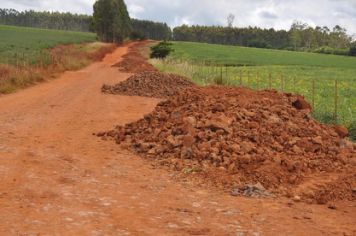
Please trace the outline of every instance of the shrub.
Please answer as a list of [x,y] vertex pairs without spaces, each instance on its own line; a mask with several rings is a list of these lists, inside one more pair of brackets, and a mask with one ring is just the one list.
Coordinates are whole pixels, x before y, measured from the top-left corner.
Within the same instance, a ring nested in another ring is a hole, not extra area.
[[147,38],[144,33],[137,31],[132,31],[130,35],[130,39],[135,40],[146,40]]
[[356,121],[353,121],[348,128],[349,132],[349,136],[351,140],[356,141]]
[[166,41],[164,41],[152,47],[151,48],[151,52],[150,57],[153,58],[157,58],[161,59],[167,57],[173,50],[171,46],[172,46],[172,44]]
[[327,54],[342,55],[348,55],[348,50],[346,49],[336,49],[328,46],[325,46],[318,48],[312,51],[312,52],[317,53]]
[[354,42],[350,45],[349,54],[351,56],[356,56],[356,42]]
[[247,46],[249,47],[262,48],[271,48],[271,46],[264,41],[262,40],[251,40],[248,44]]

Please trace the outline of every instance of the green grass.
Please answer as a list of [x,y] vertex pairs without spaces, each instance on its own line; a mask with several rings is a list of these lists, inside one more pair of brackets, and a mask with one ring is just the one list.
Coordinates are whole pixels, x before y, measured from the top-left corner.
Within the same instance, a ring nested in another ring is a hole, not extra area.
[[[313,116],[324,123],[338,123],[348,127],[356,139],[356,58],[351,57],[297,52],[229,46],[179,42],[173,42],[174,51],[168,60],[163,61],[153,60],[153,64],[162,71],[180,74],[189,77],[198,84],[205,85],[213,83],[222,78],[223,84],[235,86],[241,85],[255,89],[267,89],[271,88],[304,95],[310,103],[314,105]],[[337,120],[335,120],[335,80],[338,84],[337,109]],[[314,82],[314,94],[313,91],[313,80]],[[232,65],[227,67],[222,65]]]
[[25,62],[29,64],[33,64],[38,63],[41,58],[48,56],[46,50],[60,44],[73,44],[85,42],[91,42],[96,41],[96,35],[92,33],[51,30],[31,28],[0,25],[0,63],[7,64],[16,64]]
[[179,42],[174,42],[173,44],[174,52],[172,57],[186,60],[204,62],[212,61],[218,64],[241,65],[259,66],[260,65],[286,65],[313,66],[337,68],[346,68],[355,69],[356,65],[356,57],[341,56],[321,54],[301,52],[286,51],[282,50],[263,49],[243,47],[199,43]]

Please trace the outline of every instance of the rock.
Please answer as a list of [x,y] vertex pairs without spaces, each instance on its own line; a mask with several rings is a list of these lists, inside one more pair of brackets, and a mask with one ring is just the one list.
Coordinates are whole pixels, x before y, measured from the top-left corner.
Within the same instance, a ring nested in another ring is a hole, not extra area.
[[236,188],[232,190],[231,195],[235,196],[242,195],[248,197],[264,197],[271,196],[271,194],[266,190],[262,184],[258,182],[257,184],[248,184],[240,188],[236,189]]
[[272,123],[273,124],[277,124],[281,122],[281,119],[276,115],[274,114],[268,117],[268,122]]
[[156,153],[156,149],[154,148],[152,148],[146,153],[150,155],[155,155]]
[[181,159],[191,159],[192,157],[192,149],[190,148],[182,148],[181,153]]
[[293,201],[298,202],[302,201],[301,200],[301,197],[297,195],[293,197]]
[[239,145],[235,143],[235,145],[234,143],[231,147],[232,152],[235,153],[239,152],[241,149],[240,145]]
[[231,163],[228,167],[228,172],[232,174],[236,172],[236,164],[235,163]]
[[303,97],[298,97],[292,104],[296,109],[301,110],[307,110],[311,111],[312,109],[311,105],[307,102],[305,100]]
[[340,138],[344,138],[348,137],[349,133],[348,129],[344,128],[346,127],[340,126],[335,126],[333,127],[335,131],[339,136]]
[[224,115],[220,115],[222,116],[215,117],[212,119],[207,121],[205,127],[210,129],[215,132],[220,129],[226,131],[224,132],[230,133],[232,132],[231,128],[229,126],[231,125],[232,121],[233,120],[229,118]]
[[241,150],[242,151],[245,153],[250,153],[255,147],[255,145],[254,144],[250,142],[245,141],[240,144]]
[[225,110],[225,106],[223,104],[219,103],[215,104],[212,108],[212,111],[213,113],[218,112],[224,112]]
[[166,139],[166,141],[172,145],[172,146],[176,147],[180,145],[180,143],[173,135],[169,135]]
[[292,148],[292,151],[297,154],[301,154],[303,152],[301,148],[300,148],[296,145],[295,144]]
[[183,119],[184,121],[184,122],[188,123],[192,126],[195,127],[197,125],[197,121],[195,117],[191,116],[187,117]]
[[174,111],[176,112],[172,112],[170,116],[171,119],[179,119],[183,116],[182,115],[180,112]]
[[188,148],[192,147],[195,142],[195,138],[193,136],[189,135],[185,135],[183,138],[183,142],[182,142],[184,147],[188,147]]
[[251,156],[247,154],[240,156],[239,159],[238,159],[241,164],[249,164],[251,161]]
[[317,136],[317,137],[312,138],[312,142],[316,144],[321,145],[323,144],[323,141],[321,136]]

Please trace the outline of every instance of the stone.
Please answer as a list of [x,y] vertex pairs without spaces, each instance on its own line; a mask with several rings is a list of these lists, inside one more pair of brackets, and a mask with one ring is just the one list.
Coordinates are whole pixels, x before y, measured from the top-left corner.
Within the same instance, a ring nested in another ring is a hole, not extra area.
[[213,113],[218,112],[224,112],[225,110],[225,106],[223,104],[219,103],[215,104],[212,108],[212,112],[215,112]]
[[254,148],[255,147],[254,144],[253,144],[250,142],[245,141],[240,144],[241,150],[242,151],[245,153],[250,153]]
[[312,142],[315,144],[322,145],[323,143],[322,137],[321,136],[317,136],[317,137],[312,138]]
[[295,144],[292,148],[292,151],[297,154],[301,154],[303,152],[301,148],[300,148],[296,145]]
[[197,121],[195,117],[191,116],[187,116],[189,117],[185,117],[184,120],[183,118],[184,122],[188,123],[192,126],[195,127],[197,125]]
[[212,119],[207,121],[205,127],[210,129],[215,132],[220,129],[226,131],[224,132],[231,133],[232,131],[233,130],[229,127],[232,123],[232,119],[227,117],[224,115],[220,115],[220,116],[212,118]]
[[293,197],[293,201],[298,202],[302,201],[301,200],[301,197],[297,195]]
[[180,145],[180,143],[173,135],[169,135],[166,139],[166,141],[172,145],[172,146],[176,147]]
[[234,143],[231,147],[232,152],[235,153],[239,152],[241,149],[240,145],[239,145],[235,143],[235,145]]
[[239,159],[238,159],[241,164],[249,164],[251,161],[251,156],[247,154],[240,156]]
[[348,129],[342,126],[334,126],[333,128],[340,138],[345,138],[349,136],[349,132]]
[[195,142],[195,138],[193,136],[189,135],[185,135],[183,138],[183,142],[182,142],[184,147],[190,147],[188,148],[192,147]]
[[300,97],[302,96],[299,97],[292,103],[293,107],[294,107],[299,110],[307,110],[311,111],[312,109],[311,105],[309,103],[305,101],[304,97]]

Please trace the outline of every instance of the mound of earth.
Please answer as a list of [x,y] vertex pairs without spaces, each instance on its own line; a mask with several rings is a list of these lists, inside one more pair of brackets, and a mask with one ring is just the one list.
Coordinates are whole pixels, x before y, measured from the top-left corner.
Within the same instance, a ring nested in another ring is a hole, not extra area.
[[172,74],[165,74],[158,72],[143,72],[134,75],[128,78],[128,79],[113,86],[105,85],[102,88],[102,92],[106,93],[123,95],[134,96],[139,96],[159,98],[164,98],[171,97],[176,95],[180,92],[186,89],[195,87],[193,83],[184,77]]
[[[135,152],[144,157],[156,160],[160,164],[186,173],[195,173],[193,176],[209,180],[213,183],[231,190],[236,194],[266,189],[271,194],[282,195],[309,202],[325,203],[332,200],[356,200],[356,148],[354,144],[340,138],[333,128],[319,123],[310,117],[309,109],[303,110],[297,109],[293,106],[298,98],[289,94],[282,94],[275,91],[262,91],[258,92],[241,88],[210,87],[193,90],[187,90],[158,104],[155,110],[137,122],[117,127],[113,131],[97,134],[106,138],[113,138],[118,143],[130,148]],[[155,91],[155,87],[148,90]]]
[[[149,64],[139,51],[141,46],[135,44],[129,48],[129,52],[125,55],[123,56],[123,60],[118,63],[113,66],[115,67],[119,67],[120,72],[131,73],[137,73],[151,71],[157,71],[157,70],[153,65]],[[145,44],[145,42],[142,43]]]

